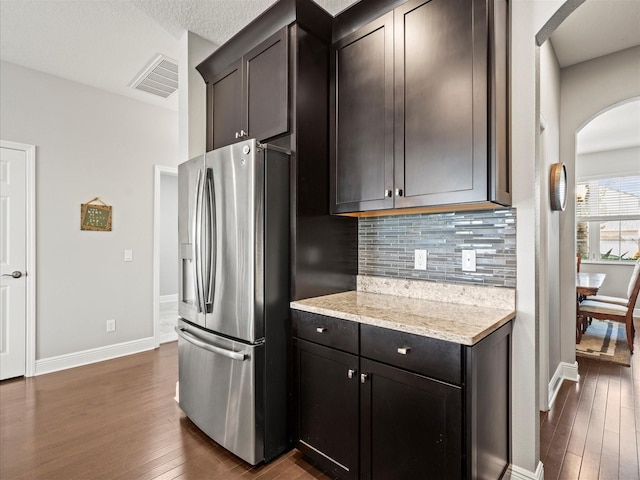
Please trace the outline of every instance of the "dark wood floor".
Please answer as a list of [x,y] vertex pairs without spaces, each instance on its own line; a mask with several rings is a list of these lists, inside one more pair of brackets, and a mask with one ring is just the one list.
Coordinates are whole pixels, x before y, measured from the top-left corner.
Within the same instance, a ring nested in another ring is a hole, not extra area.
[[157,350],[31,378],[0,382],[0,478],[4,480],[23,479],[120,479],[124,480],[141,479],[296,480],[329,478],[303,460],[299,452],[294,450],[265,466],[253,468],[217,445],[198,430],[185,416],[174,401],[177,372],[177,344],[169,343]]
[[[634,346],[635,354],[631,356],[631,368],[587,359],[578,359],[580,379],[578,384],[565,381],[551,410],[540,415],[540,426],[541,459],[544,465],[545,480],[568,479],[603,479],[636,480],[640,478],[639,466],[640,452],[640,345],[637,334]],[[636,330],[640,332],[640,323],[636,318]]]
[[[299,452],[294,450],[265,466],[252,468],[211,441],[188,420],[174,401],[177,372],[177,349],[175,343],[169,343],[157,350],[37,377],[0,382],[0,479],[11,479],[209,479],[300,480],[329,478],[303,460]],[[563,479],[601,479],[638,480],[640,452],[640,353],[632,356],[632,368],[621,367],[595,361],[579,359],[580,383],[564,382],[551,411],[541,414],[541,458],[544,464],[546,480]],[[636,353],[640,346],[636,339]]]

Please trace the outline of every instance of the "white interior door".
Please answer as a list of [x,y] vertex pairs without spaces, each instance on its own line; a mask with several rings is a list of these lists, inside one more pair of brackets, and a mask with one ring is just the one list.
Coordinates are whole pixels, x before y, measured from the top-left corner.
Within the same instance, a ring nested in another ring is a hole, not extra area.
[[0,275],[0,347],[0,380],[24,375],[26,362],[26,220],[27,213],[26,206],[26,152],[2,147],[0,158]]

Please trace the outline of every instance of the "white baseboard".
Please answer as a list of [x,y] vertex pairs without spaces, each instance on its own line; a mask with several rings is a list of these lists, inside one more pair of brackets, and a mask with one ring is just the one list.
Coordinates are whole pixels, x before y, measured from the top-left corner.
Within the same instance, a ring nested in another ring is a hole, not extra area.
[[564,380],[576,382],[579,380],[578,367],[577,361],[571,364],[561,361],[548,385],[548,405],[550,409],[555,400]]
[[111,359],[154,349],[154,337],[148,337],[142,339],[86,350],[38,360],[36,360],[35,371],[35,375],[45,374]]
[[165,295],[159,296],[159,301],[160,303],[169,302],[174,302],[178,301],[178,294],[173,294],[171,295]]
[[578,373],[578,365],[577,361],[572,364],[564,362],[561,362],[562,370],[562,378],[569,381],[578,382],[580,377]]
[[556,369],[553,376],[550,381],[548,387],[548,408],[551,408],[556,398],[562,384],[563,378],[562,374],[563,368],[561,362]]
[[172,332],[165,333],[160,335],[159,342],[161,344],[170,342],[178,340],[178,337],[176,332],[174,331],[170,331]]
[[511,480],[544,480],[544,470],[542,462],[538,462],[538,464],[535,472],[531,472],[523,468],[513,465],[511,469]]

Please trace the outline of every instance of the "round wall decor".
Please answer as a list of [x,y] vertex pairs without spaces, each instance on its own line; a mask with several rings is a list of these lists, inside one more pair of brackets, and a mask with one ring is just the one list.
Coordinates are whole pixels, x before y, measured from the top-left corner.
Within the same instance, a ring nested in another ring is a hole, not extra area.
[[550,178],[550,202],[551,210],[558,211],[565,211],[567,196],[568,191],[567,186],[567,179],[566,168],[564,164],[560,162],[551,165]]

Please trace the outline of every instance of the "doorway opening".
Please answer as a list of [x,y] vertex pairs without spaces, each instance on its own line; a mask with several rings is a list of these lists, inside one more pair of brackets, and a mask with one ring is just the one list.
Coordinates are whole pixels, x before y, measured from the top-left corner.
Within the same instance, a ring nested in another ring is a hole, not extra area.
[[155,166],[154,171],[154,270],[153,303],[154,331],[155,345],[177,340],[177,335],[174,329],[177,324],[178,312],[178,185],[177,168],[160,166]]

